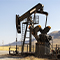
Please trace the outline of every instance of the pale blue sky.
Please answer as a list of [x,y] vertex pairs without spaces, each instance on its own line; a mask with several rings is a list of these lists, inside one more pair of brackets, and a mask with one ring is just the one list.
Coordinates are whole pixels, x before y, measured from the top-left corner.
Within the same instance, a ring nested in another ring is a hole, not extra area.
[[[51,28],[50,32],[55,31],[59,31],[60,29],[60,0],[0,0],[0,43],[1,45],[3,40],[4,42],[4,44],[10,43],[15,41],[16,37],[16,33],[15,20],[15,15],[18,14],[21,16],[23,14],[37,4],[40,3],[44,5],[44,10],[48,12],[49,13],[48,18],[48,20],[47,25],[51,26]],[[43,26],[45,20],[45,16],[44,18],[44,20],[40,14],[40,23],[39,23],[43,28],[44,24]],[[20,37],[22,35],[19,35],[19,36],[20,38],[18,40],[22,37]]]

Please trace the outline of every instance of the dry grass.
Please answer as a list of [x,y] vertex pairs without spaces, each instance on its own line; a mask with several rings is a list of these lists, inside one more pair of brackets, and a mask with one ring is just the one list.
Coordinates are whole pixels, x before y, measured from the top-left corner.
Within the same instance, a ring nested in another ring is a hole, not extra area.
[[[10,50],[15,51],[16,50],[16,46],[0,46],[0,51],[9,51],[9,48],[10,48]],[[18,46],[17,48],[19,48],[17,49],[18,51],[21,51],[22,46]],[[27,46],[24,46],[24,52],[27,52]],[[28,51],[29,51],[29,46],[28,46]],[[33,47],[32,47],[32,52],[33,52]],[[35,48],[34,48],[34,51],[35,51]],[[11,48],[10,47],[11,47]]]
[[11,50],[16,50],[16,46],[5,46],[0,46],[0,51],[9,51],[9,48],[11,47]]
[[[3,58],[0,60],[4,59],[2,60],[50,60],[46,58],[39,58],[32,56],[26,56],[28,57],[20,58],[7,58],[3,59]],[[0,50],[5,51],[9,51],[9,48],[10,46],[0,46]],[[16,46],[11,46],[12,47],[11,50],[15,50]],[[25,45],[24,50],[25,51],[27,51],[27,47]],[[19,46],[19,51],[21,51],[21,46]],[[29,48],[28,49],[29,51]],[[35,48],[34,49],[35,51]]]
[[[11,47],[10,50],[15,51],[16,50],[16,46],[0,46],[0,51],[9,51],[9,47]],[[24,52],[27,52],[27,50],[29,51],[29,47],[28,45],[28,49],[27,48],[27,46],[24,46]],[[17,50],[21,52],[21,50],[22,46],[18,46],[18,49]],[[53,44],[53,49],[55,49],[56,45],[57,44]],[[33,45],[31,49],[32,51],[33,53]],[[52,48],[52,46],[50,49],[51,52]],[[35,51],[35,46],[34,48],[34,53]],[[58,43],[57,45],[59,45]]]
[[8,51],[10,46],[0,46],[0,50],[3,51]]

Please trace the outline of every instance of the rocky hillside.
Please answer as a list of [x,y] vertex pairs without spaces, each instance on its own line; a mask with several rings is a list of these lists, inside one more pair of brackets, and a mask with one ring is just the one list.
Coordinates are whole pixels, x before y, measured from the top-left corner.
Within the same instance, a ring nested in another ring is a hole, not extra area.
[[50,35],[51,35],[53,40],[53,44],[60,44],[60,31],[54,31],[49,34]]
[[53,39],[60,39],[60,31],[53,31],[53,32],[48,35],[54,36],[53,37]]

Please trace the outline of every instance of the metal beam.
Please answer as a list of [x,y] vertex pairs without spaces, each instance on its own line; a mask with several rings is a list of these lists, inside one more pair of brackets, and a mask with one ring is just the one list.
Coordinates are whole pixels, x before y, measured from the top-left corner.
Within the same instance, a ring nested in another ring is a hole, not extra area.
[[31,37],[32,39],[31,30],[30,28],[30,33],[29,44],[29,52],[31,52]]
[[26,18],[30,16],[32,14],[40,9],[40,11],[43,11],[43,7],[44,7],[42,4],[38,3],[38,4],[25,13],[21,16],[19,18],[20,21],[22,21]]
[[26,36],[26,32],[27,30],[28,24],[26,24],[26,28],[24,38],[22,48],[22,52],[23,54],[24,46]]

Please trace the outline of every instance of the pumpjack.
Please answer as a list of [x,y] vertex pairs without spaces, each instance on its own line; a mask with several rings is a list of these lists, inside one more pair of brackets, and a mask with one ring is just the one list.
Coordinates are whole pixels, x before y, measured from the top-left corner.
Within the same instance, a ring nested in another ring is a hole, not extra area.
[[[29,44],[29,52],[31,52],[31,34],[34,36],[37,41],[36,46],[36,54],[39,54],[40,51],[41,53],[43,51],[42,55],[43,53],[44,55],[45,50],[45,45],[46,47],[50,46],[50,42],[49,41],[53,38],[51,36],[47,35],[47,34],[51,28],[50,26],[46,26],[47,22],[47,20],[48,12],[45,12],[43,9],[44,5],[43,5],[40,3],[38,3],[38,4],[25,13],[21,16],[17,15],[16,16],[16,25],[17,33],[21,33],[21,22],[25,19],[27,18],[27,21],[23,23],[26,24],[25,35],[24,33],[24,38],[22,46],[22,52],[23,54],[25,40],[26,36],[27,29],[28,27],[30,31],[30,37],[29,41],[30,39]],[[46,15],[46,19],[45,28],[43,29],[42,30],[41,25],[39,25],[35,27],[33,26],[37,23],[33,22],[36,20],[36,16],[35,15],[37,13]],[[32,14],[34,14],[34,18],[32,21]],[[39,30],[41,34],[37,35],[37,33]],[[44,47],[42,47],[43,45]],[[29,27],[28,26],[29,24]],[[39,45],[39,46],[38,47],[38,45]],[[41,49],[42,49],[42,50],[41,51]],[[47,50],[48,50],[48,49],[47,48]],[[38,53],[37,53],[37,52],[38,52]]]

